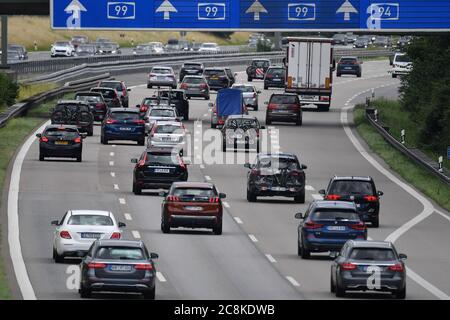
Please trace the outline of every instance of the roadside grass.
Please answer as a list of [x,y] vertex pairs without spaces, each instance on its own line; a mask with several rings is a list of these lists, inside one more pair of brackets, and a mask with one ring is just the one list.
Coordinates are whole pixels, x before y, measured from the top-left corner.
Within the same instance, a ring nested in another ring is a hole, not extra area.
[[39,83],[37,84],[29,84],[31,85],[22,84],[20,85],[19,92],[17,99],[17,101],[22,101],[31,97],[38,94],[49,91],[57,87],[57,84],[53,83]]
[[365,112],[363,104],[355,107],[354,116],[354,120],[357,130],[360,135],[366,142],[372,151],[379,155],[388,165],[389,167],[403,177],[403,178],[447,210],[450,211],[450,188],[442,181],[412,161],[394,148],[387,142],[383,138],[368,122],[365,117]]

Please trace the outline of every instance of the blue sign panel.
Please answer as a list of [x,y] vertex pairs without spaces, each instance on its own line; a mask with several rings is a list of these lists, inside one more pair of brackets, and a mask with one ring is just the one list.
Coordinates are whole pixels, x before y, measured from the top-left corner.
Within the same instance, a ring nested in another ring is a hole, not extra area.
[[243,30],[288,31],[302,30],[311,31],[368,31],[450,31],[450,0],[327,0],[122,0],[51,0],[51,10],[52,28],[59,29],[119,29],[142,30],[148,29],[169,30],[201,30],[236,31]]

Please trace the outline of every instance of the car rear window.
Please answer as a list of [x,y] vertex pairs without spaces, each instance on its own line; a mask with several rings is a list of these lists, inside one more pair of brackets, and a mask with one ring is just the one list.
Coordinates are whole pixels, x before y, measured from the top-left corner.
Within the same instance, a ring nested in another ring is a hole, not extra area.
[[223,76],[225,75],[225,71],[223,70],[205,70],[204,73],[205,75],[210,76]]
[[259,68],[265,68],[269,66],[271,64],[267,61],[255,61],[251,63],[254,65],[252,66]]
[[100,92],[104,98],[111,99],[115,98],[115,92],[114,90],[100,89],[92,89],[93,92]]
[[128,247],[107,246],[103,246],[98,249],[96,253],[95,258],[109,260],[144,260],[145,258],[142,248]]
[[203,198],[208,199],[216,196],[216,194],[214,190],[210,188],[200,188],[184,187],[182,188],[175,188],[172,193],[174,196],[178,196],[182,199],[184,198],[188,200],[192,200],[196,198]]
[[339,63],[346,64],[353,64],[357,62],[357,59],[355,58],[344,58],[340,59]]
[[186,63],[185,65],[184,63],[184,68],[189,69],[201,69],[201,65],[197,64],[192,64]]
[[281,169],[298,170],[299,166],[296,160],[292,158],[282,157],[273,157],[263,156],[259,158],[259,167],[261,168],[274,169]]
[[409,56],[405,55],[397,55],[395,58],[395,62],[411,62],[411,58],[410,60]]
[[122,85],[121,83],[113,82],[101,82],[99,86],[103,87],[110,88],[114,89],[118,91],[122,91]]
[[367,181],[347,180],[337,180],[332,183],[329,192],[330,194],[347,195],[374,195],[375,191],[373,187],[371,182]]
[[234,89],[238,89],[242,91],[243,92],[254,92],[254,90],[252,86],[250,86],[239,85],[231,87]]
[[157,68],[153,68],[151,72],[153,73],[160,74],[172,74],[172,71],[169,69]]
[[[179,133],[181,134],[182,132],[182,128],[179,126],[173,125],[169,125],[165,124],[167,125],[158,125],[155,130],[155,133],[162,133],[166,134]],[[178,129],[178,133],[177,131]]]
[[270,103],[281,104],[296,104],[297,102],[297,97],[292,95],[275,95],[271,97],[270,102]]
[[146,164],[163,165],[178,165],[179,163],[179,157],[176,155],[171,154],[173,153],[159,153],[149,152],[148,151],[147,156]]
[[205,80],[201,78],[185,77],[182,82],[185,83],[194,84],[198,84],[205,83]]
[[170,91],[172,92],[166,91],[160,91],[160,97],[167,98],[169,98],[169,94],[172,100],[182,100],[183,98],[183,92],[177,91]]
[[284,74],[284,69],[282,68],[269,68],[267,72],[267,74],[279,75],[283,76]]
[[391,261],[396,260],[396,257],[394,251],[390,249],[374,248],[353,248],[353,249],[350,254],[349,258],[351,259],[358,260],[387,261]]
[[113,222],[111,218],[109,216],[97,215],[72,215],[69,219],[67,223],[69,225],[83,225],[102,226],[113,226]]
[[360,219],[357,213],[353,211],[345,210],[319,210],[312,212],[310,216],[313,220],[317,221],[318,220],[342,220],[359,221]]
[[116,120],[139,120],[139,113],[122,111],[124,112],[113,112],[110,114],[110,118]]
[[167,109],[152,109],[150,112],[150,116],[153,117],[175,117],[175,113],[173,110]]
[[91,103],[98,103],[102,102],[102,101],[101,97],[97,96],[87,95],[77,95],[76,98],[76,100]]
[[79,135],[78,131],[74,129],[61,127],[62,128],[50,128],[46,130],[44,135],[48,137],[53,137],[58,138],[63,137],[71,139],[73,139],[79,136]]

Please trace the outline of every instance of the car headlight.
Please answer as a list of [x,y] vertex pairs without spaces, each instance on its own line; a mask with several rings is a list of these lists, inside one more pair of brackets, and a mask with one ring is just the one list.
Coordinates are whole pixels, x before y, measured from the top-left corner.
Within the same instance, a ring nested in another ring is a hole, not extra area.
[[116,54],[117,52],[118,51],[114,50],[113,49],[112,54]]

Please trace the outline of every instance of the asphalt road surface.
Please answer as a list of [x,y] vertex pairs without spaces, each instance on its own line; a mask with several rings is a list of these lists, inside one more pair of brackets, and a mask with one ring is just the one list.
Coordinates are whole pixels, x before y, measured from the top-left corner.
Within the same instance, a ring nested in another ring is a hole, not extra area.
[[[160,207],[162,199],[154,192],[136,196],[131,192],[133,166],[129,159],[139,156],[144,149],[132,143],[100,145],[99,126],[95,128],[94,136],[85,140],[82,164],[65,160],[38,162],[38,140],[33,143],[23,162],[19,195],[19,220],[22,251],[31,284],[38,299],[78,299],[77,291],[68,285],[67,269],[80,261],[76,260],[56,265],[51,258],[53,229],[49,221],[61,218],[67,209],[92,209],[111,210],[119,220],[127,223],[125,238],[141,238],[151,250],[161,255],[157,262],[158,277],[156,299],[335,299],[329,288],[331,259],[325,254],[313,255],[310,260],[302,260],[297,255],[297,222],[294,218],[294,212],[304,212],[309,202],[319,197],[318,190],[326,187],[332,175],[369,175],[373,177],[378,189],[385,192],[381,200],[380,229],[369,228],[369,237],[376,240],[395,239],[398,251],[408,255],[407,299],[435,299],[448,297],[450,286],[448,245],[450,241],[448,213],[436,206],[444,215],[437,214],[434,210],[420,219],[411,220],[423,212],[423,204],[413,195],[380,171],[387,168],[378,157],[358,147],[349,138],[354,131],[352,126],[342,125],[347,120],[345,109],[355,103],[364,101],[374,87],[376,96],[396,97],[399,80],[390,78],[388,74],[389,65],[387,61],[364,62],[362,78],[349,77],[335,78],[331,112],[306,111],[303,115],[303,127],[275,123],[269,127],[274,133],[271,140],[272,147],[297,154],[301,162],[307,165],[307,204],[301,205],[284,198],[267,198],[251,204],[245,199],[247,169],[241,164],[231,165],[190,165],[189,180],[213,181],[221,192],[226,192],[223,235],[217,236],[208,231],[178,229],[169,234],[160,232]],[[192,132],[209,129],[208,101],[190,100],[190,120],[186,127]],[[136,74],[121,77],[131,87],[130,107],[134,106],[153,91],[145,88],[146,74]],[[262,81],[253,81],[255,85],[263,91],[259,98],[259,111],[249,111],[265,124],[265,102],[275,90],[262,90]],[[347,298],[390,298],[383,294],[358,294],[347,295]],[[243,72],[245,65],[236,68],[240,82],[247,80]],[[135,295],[94,295],[95,298],[135,297]],[[366,157],[376,160],[383,165],[379,171]],[[351,111],[347,116],[351,124]],[[196,120],[203,121],[198,126]]]

